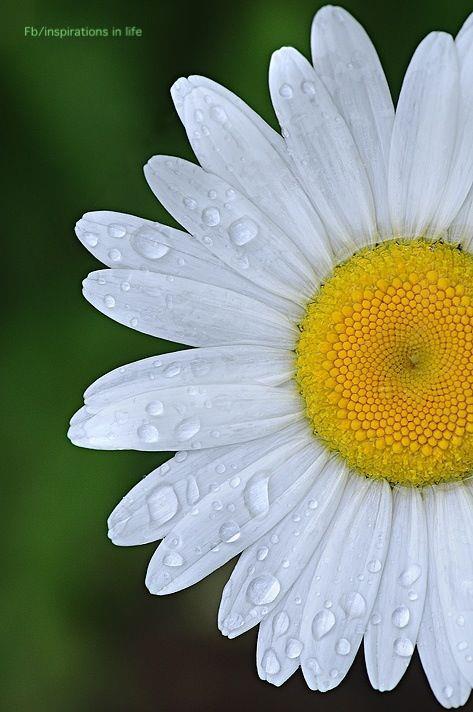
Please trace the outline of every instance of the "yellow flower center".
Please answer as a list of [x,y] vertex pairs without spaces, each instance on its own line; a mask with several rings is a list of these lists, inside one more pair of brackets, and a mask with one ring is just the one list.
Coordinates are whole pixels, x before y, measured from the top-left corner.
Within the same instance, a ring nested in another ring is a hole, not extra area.
[[314,431],[331,449],[340,453],[353,468],[365,475],[385,478],[393,483],[420,485],[461,478],[473,470],[473,256],[450,244],[416,240],[394,240],[360,251],[337,268],[315,295],[300,326],[302,332],[297,347],[297,381],[306,405],[306,412]]

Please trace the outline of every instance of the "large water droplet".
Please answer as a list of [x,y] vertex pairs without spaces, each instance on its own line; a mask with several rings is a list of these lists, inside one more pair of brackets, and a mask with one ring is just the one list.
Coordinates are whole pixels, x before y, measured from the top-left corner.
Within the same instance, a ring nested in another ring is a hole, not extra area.
[[171,551],[165,555],[163,559],[164,564],[169,567],[178,567],[184,564],[184,560],[182,555],[175,551]]
[[357,618],[361,617],[365,613],[366,605],[365,600],[361,594],[355,591],[353,591],[344,595],[341,601],[341,605],[346,614],[347,618]]
[[262,660],[262,664],[264,669],[267,674],[273,675],[277,674],[280,670],[280,664],[276,654],[273,649],[268,649],[264,655]]
[[263,561],[267,556],[269,552],[269,550],[267,546],[263,546],[258,549],[257,554],[257,558],[259,561]]
[[246,244],[256,237],[259,229],[257,224],[250,218],[243,217],[231,223],[228,230],[229,232],[230,238],[235,245],[242,246]]
[[395,653],[402,657],[409,657],[413,654],[414,650],[414,646],[412,642],[409,638],[399,638],[394,641],[394,649]]
[[408,625],[410,618],[410,613],[409,609],[405,606],[399,606],[393,611],[392,616],[392,622],[395,626],[399,628],[403,628]]
[[299,657],[301,653],[303,648],[303,643],[299,640],[294,638],[290,638],[287,642],[285,650],[286,656],[290,659],[295,659]]
[[264,574],[252,580],[248,586],[246,594],[250,602],[256,605],[264,605],[273,602],[280,592],[280,583],[278,579],[269,574]]
[[194,476],[188,476],[186,494],[187,500],[190,504],[194,504],[200,499],[200,494],[198,484]]
[[152,401],[146,406],[146,410],[148,414],[153,416],[157,416],[162,414],[164,409],[163,403],[161,401],[155,400],[156,401]]
[[418,580],[422,572],[421,567],[417,564],[412,564],[400,574],[399,580],[402,586],[407,587],[411,586],[414,582]]
[[203,210],[202,215],[202,220],[206,225],[211,227],[216,226],[220,223],[220,214],[219,210],[215,207],[208,207]]
[[140,440],[147,443],[152,443],[157,441],[159,437],[159,433],[157,428],[153,425],[149,424],[143,424],[137,429],[137,433]]
[[285,634],[289,627],[290,622],[289,617],[286,611],[280,611],[274,618],[272,626],[273,628],[273,633],[275,638],[279,637]]
[[226,543],[229,543],[237,541],[241,535],[240,527],[236,521],[231,520],[222,524],[219,530],[219,535],[222,541]]
[[200,422],[198,418],[194,417],[190,417],[185,419],[180,422],[176,428],[176,436],[179,441],[186,441],[190,439],[198,433],[200,429]]
[[336,652],[340,655],[344,655],[342,656],[348,655],[351,649],[351,645],[349,641],[345,638],[340,638],[337,642],[336,647]]
[[279,94],[284,98],[291,98],[293,95],[293,91],[292,87],[288,84],[284,84],[280,87],[279,92]]
[[112,262],[116,262],[120,261],[122,255],[121,254],[120,250],[116,249],[118,248],[114,248],[109,251],[108,255],[110,259]]
[[121,238],[125,236],[127,231],[125,226],[118,224],[111,224],[108,228],[108,232],[111,237],[117,238]]
[[269,512],[269,491],[268,487],[269,481],[269,475],[265,472],[260,472],[252,476],[245,487],[244,494],[244,501],[248,510],[253,517],[258,517],[262,518]]
[[181,368],[179,364],[175,363],[172,363],[165,367],[163,371],[163,375],[168,378],[171,378],[176,376],[180,374],[181,370]]
[[183,202],[185,206],[186,207],[191,210],[194,210],[197,206],[197,202],[192,198],[188,196],[184,197]]
[[328,609],[322,609],[315,615],[312,624],[312,632],[316,640],[319,640],[327,634],[334,626],[336,621],[334,613]]
[[113,295],[107,294],[109,295],[105,295],[104,300],[105,307],[112,308],[115,306],[116,302],[115,297],[114,299]]
[[170,247],[167,245],[159,242],[151,237],[142,235],[136,235],[132,240],[134,248],[138,254],[147,259],[154,260],[158,260],[165,256],[170,251]]
[[157,487],[151,491],[147,498],[147,505],[150,519],[150,523],[163,524],[168,521],[176,514],[179,505],[175,490],[169,485],[163,485]]

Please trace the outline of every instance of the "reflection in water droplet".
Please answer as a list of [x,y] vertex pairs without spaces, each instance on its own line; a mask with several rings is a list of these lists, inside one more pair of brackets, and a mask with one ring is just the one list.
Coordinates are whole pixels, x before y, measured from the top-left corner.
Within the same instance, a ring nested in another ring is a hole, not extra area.
[[249,242],[257,236],[259,229],[257,224],[250,218],[244,217],[235,221],[230,225],[228,230],[229,232],[230,238],[235,245],[242,246]]
[[393,625],[399,628],[404,628],[409,623],[410,617],[410,613],[409,609],[405,606],[398,606],[393,612],[391,617]]
[[250,602],[256,605],[262,605],[270,603],[274,601],[280,592],[280,583],[278,579],[269,574],[264,574],[252,580],[248,586],[246,594]]
[[319,640],[327,634],[334,626],[336,621],[334,613],[330,610],[326,609],[322,609],[315,615],[312,624],[312,631],[314,636],[316,640]]
[[240,538],[241,534],[240,527],[236,521],[231,520],[226,522],[220,527],[219,534],[220,537],[223,542],[228,543],[235,542]]
[[153,489],[147,497],[146,501],[149,515],[150,523],[163,524],[171,519],[176,513],[178,509],[178,500],[174,489],[169,485],[162,485]]
[[262,518],[269,512],[269,488],[268,490],[269,476],[267,472],[259,472],[252,476],[246,485],[244,492],[244,501],[248,510],[253,517],[258,517]]
[[395,653],[402,657],[409,657],[413,654],[414,650],[414,646],[412,642],[409,638],[399,638],[394,641],[394,649]]

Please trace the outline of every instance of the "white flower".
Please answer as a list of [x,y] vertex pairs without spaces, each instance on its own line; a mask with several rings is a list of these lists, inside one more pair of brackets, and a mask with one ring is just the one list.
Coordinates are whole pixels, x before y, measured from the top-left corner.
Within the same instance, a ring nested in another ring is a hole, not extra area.
[[259,676],[279,686],[300,666],[310,688],[325,691],[338,685],[347,672],[363,639],[369,678],[376,690],[391,690],[405,673],[416,644],[432,690],[442,706],[455,707],[466,702],[473,682],[473,460],[473,216],[473,22],[468,19],[455,41],[446,33],[432,32],[419,46],[408,68],[396,112],[376,52],[362,27],[343,9],[325,6],[315,17],[312,33],[314,67],[291,47],[276,51],[270,65],[270,94],[284,134],[283,139],[235,95],[198,75],[177,81],[171,93],[201,166],[166,156],[152,157],[144,171],[153,192],[188,233],[128,215],[106,212],[87,213],[77,226],[78,238],[110,268],[93,273],[84,281],[85,298],[108,316],[139,331],[199,348],[138,361],[101,377],[85,392],[85,406],[72,418],[69,436],[78,445],[101,449],[180,450],[175,457],[145,477],[120,503],[109,518],[111,539],[122,546],[164,539],[149,563],[146,581],[151,593],[166,594],[188,587],[243,551],[224,592],[218,619],[222,632],[232,638],[261,622],[257,654]]

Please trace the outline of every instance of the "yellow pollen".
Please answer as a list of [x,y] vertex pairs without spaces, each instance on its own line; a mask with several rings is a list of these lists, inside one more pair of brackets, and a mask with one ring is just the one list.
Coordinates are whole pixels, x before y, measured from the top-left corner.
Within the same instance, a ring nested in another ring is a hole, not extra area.
[[405,485],[423,485],[462,478],[473,470],[473,257],[456,245],[419,239],[393,240],[362,250],[337,267],[314,297],[300,326],[301,334],[297,347],[297,382],[305,402],[307,416],[316,435],[360,473]]

